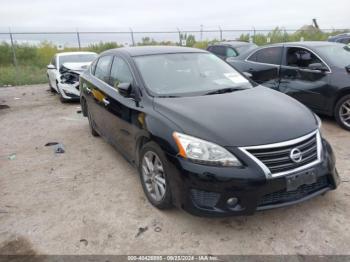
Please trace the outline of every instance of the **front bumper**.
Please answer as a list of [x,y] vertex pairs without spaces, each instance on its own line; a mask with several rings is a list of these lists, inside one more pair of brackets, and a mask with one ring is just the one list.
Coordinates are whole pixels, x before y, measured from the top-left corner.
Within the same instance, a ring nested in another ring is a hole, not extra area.
[[80,99],[79,82],[77,82],[73,84],[68,84],[58,83],[58,87],[63,98],[67,100],[78,100]]
[[[169,177],[170,186],[174,197],[174,204],[194,215],[203,216],[222,216],[245,215],[252,215],[257,211],[291,205],[304,201],[331,190],[336,189],[340,181],[335,165],[335,158],[331,148],[327,141],[322,138],[322,155],[321,162],[312,167],[317,177],[316,183],[301,186],[295,190],[291,191],[287,191],[286,176],[268,179],[257,163],[248,157],[243,153],[235,152],[235,154],[247,164],[241,168],[232,168],[205,166],[193,163],[175,156],[168,155],[168,159],[172,166],[174,172],[170,172]],[[230,198],[234,198],[238,199],[237,205],[229,205],[226,201]]]

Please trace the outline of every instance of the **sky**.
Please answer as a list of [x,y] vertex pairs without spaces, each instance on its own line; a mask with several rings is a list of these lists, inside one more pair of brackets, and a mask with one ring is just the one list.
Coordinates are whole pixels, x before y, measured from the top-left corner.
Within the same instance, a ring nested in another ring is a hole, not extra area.
[[[218,1],[194,0],[67,0],[0,0],[0,41],[10,42],[9,31],[16,32],[59,32],[116,31],[127,32],[132,29],[135,33],[134,41],[139,42],[146,36],[158,41],[178,41],[177,29],[183,32],[189,31],[210,30],[219,30],[219,26],[224,30],[245,30],[240,32],[224,32],[222,38],[231,40],[236,39],[243,33],[252,33],[253,29],[270,30],[278,26],[290,30],[296,30],[304,25],[312,23],[312,19],[316,18],[321,28],[326,29],[350,29],[349,13],[350,7],[350,0],[291,0],[287,4],[285,0],[222,0]],[[17,34],[13,35],[15,43],[23,43],[38,44],[44,41],[48,41],[60,46],[78,46],[78,39],[76,33],[55,35],[39,34],[31,35]],[[132,43],[131,34],[80,34],[80,40],[82,46],[100,42],[116,42],[127,45]],[[192,33],[197,40],[207,40],[220,39],[221,36],[219,32]],[[170,34],[140,33],[144,31],[174,31]]]
[[7,32],[9,27],[14,31],[21,30],[39,31],[44,30],[113,30],[128,30],[132,27],[134,31],[141,30],[174,30],[178,29],[183,30],[199,30],[201,24],[204,29],[216,29],[219,25],[224,29],[249,29],[253,27],[260,29],[270,29],[278,26],[290,29],[297,29],[306,24],[311,24],[311,19],[316,17],[321,28],[350,28],[349,12],[350,8],[350,0],[294,0],[287,3],[283,0],[250,0],[246,1],[228,0],[215,1],[195,0],[126,0],[122,1],[117,0],[0,0],[0,31]]

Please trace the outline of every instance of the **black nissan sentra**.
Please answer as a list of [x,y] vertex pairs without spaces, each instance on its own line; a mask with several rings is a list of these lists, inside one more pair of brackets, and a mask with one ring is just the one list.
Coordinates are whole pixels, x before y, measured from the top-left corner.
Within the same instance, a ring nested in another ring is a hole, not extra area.
[[252,214],[256,211],[285,206],[303,201],[325,193],[337,187],[339,179],[335,166],[335,160],[331,147],[321,135],[319,118],[303,105],[286,95],[262,86],[256,86],[218,57],[203,50],[179,47],[133,47],[110,50],[103,53],[91,64],[90,69],[83,74],[80,79],[81,101],[84,115],[88,117],[91,130],[93,136],[101,136],[115,147],[139,170],[142,187],[149,201],[157,208],[166,209],[176,205],[195,215],[218,216]]

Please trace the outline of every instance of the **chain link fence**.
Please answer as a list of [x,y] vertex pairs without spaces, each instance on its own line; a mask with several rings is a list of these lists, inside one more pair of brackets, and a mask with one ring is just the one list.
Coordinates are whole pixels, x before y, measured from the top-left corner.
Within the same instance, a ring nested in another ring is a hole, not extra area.
[[95,32],[91,31],[51,32],[20,32],[16,31],[0,32],[0,86],[5,85],[33,83],[46,81],[44,72],[47,64],[54,53],[65,51],[88,50],[98,52],[111,48],[122,46],[151,45],[183,45],[200,48],[205,48],[210,44],[217,41],[232,40],[241,40],[253,42],[259,45],[279,42],[313,40],[327,40],[329,36],[345,32],[349,32],[349,29],[317,29],[312,26],[307,26],[300,29],[293,29],[277,28],[269,30],[253,29],[222,29],[220,26],[215,29],[204,29],[202,25],[199,30],[186,30],[180,29],[165,31],[135,31],[131,29],[124,31],[101,31]]

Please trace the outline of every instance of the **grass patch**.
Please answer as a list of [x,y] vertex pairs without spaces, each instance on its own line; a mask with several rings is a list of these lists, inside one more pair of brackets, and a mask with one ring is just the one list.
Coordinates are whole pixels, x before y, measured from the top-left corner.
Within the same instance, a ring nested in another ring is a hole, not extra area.
[[25,85],[45,83],[47,82],[46,69],[45,67],[43,68],[35,66],[23,66],[23,65],[18,67],[18,71],[15,70],[17,69],[13,66],[0,66],[0,87],[9,85],[13,86],[18,85]]

